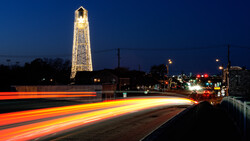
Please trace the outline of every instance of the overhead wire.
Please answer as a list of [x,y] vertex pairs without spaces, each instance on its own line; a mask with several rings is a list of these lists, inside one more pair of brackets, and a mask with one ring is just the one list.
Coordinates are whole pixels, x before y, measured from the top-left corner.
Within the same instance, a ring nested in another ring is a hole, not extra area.
[[219,46],[215,46],[201,47],[190,47],[174,48],[120,48],[121,50],[125,50],[140,51],[166,51],[164,50],[169,51],[185,51],[198,50],[211,49],[218,48],[222,48],[226,46],[224,45],[217,45]]
[[[119,48],[121,50],[130,51],[188,51],[201,50],[212,49],[223,48],[227,46],[225,45],[215,45],[217,46],[213,46],[191,47],[173,48]],[[63,54],[45,55],[12,55],[0,54],[0,57],[3,58],[58,58],[63,57],[61,58],[67,57],[71,57],[72,54]],[[112,48],[110,49],[98,50],[92,51],[93,54],[100,53],[104,53],[114,51],[116,51],[118,48]],[[250,47],[248,46],[243,46],[233,45],[230,47],[235,48],[250,49]]]

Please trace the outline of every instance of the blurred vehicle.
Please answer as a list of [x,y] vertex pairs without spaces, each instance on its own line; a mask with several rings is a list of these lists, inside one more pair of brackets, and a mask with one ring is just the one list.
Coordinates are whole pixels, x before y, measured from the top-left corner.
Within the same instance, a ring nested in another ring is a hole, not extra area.
[[201,89],[199,90],[193,90],[192,89],[191,94],[196,95],[202,95],[204,91]]
[[190,85],[189,88],[189,89],[191,92],[191,94],[202,94],[202,87],[198,85],[192,85],[194,86]]
[[214,94],[212,90],[208,89],[207,89],[203,91],[202,97],[204,98],[208,98],[209,99],[214,97]]

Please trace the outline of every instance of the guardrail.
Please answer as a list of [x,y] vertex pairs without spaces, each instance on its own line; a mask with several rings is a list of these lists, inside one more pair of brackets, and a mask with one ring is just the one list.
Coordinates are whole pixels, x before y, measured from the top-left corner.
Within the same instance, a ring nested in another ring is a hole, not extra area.
[[237,97],[227,96],[229,97],[224,97],[221,103],[221,105],[229,114],[235,122],[239,128],[243,136],[243,140],[250,140],[250,105],[250,101],[247,101],[245,98],[241,97]]

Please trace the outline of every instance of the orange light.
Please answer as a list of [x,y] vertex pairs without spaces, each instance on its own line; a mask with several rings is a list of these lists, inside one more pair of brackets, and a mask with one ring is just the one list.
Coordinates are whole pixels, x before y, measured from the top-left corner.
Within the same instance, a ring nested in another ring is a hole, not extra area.
[[42,98],[54,98],[71,97],[94,97],[96,96],[96,92],[0,92],[0,100],[4,100],[17,99],[25,99]]

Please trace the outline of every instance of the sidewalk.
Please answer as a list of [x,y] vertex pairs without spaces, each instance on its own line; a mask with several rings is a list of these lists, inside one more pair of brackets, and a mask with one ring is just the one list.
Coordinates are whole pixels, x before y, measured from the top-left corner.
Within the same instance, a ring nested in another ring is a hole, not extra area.
[[218,107],[214,107],[207,102],[202,102],[195,106],[189,108],[184,111],[163,125],[148,136],[142,140],[147,141],[160,141],[167,140],[171,141],[196,140],[203,140],[216,141],[214,140],[227,141],[235,140],[239,141],[242,140],[241,136],[238,131],[236,126],[234,124],[228,117],[226,113]]

